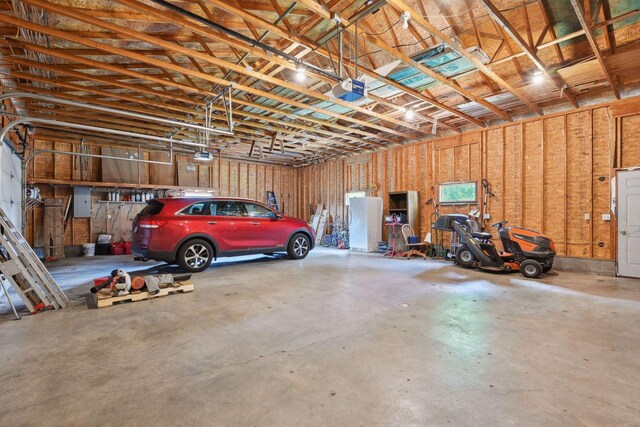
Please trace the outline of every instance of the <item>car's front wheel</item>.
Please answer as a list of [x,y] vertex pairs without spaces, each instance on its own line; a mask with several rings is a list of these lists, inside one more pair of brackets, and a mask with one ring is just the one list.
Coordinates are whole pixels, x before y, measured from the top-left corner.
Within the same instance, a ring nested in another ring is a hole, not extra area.
[[181,248],[178,254],[177,260],[180,267],[185,271],[194,273],[202,271],[209,267],[213,259],[213,250],[210,244],[206,240],[200,239],[194,239],[185,243]]
[[296,233],[290,240],[288,247],[288,254],[291,259],[302,259],[306,257],[311,248],[311,242],[308,236],[302,233]]

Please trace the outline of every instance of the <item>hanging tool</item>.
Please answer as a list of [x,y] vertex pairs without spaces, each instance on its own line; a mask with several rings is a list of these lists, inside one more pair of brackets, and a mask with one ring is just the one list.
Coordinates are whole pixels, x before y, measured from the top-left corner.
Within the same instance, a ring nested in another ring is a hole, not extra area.
[[484,177],[481,182],[483,189],[483,201],[482,214],[482,218],[481,222],[482,230],[486,230],[486,222],[491,218],[488,207],[488,202],[490,197],[496,197],[494,193],[491,192],[491,185],[489,181]]
[[430,190],[431,194],[431,198],[426,201],[426,205],[433,205],[434,211],[431,215],[430,219],[432,234],[431,232],[432,240],[431,245],[429,249],[429,256],[433,257],[446,259],[446,250],[443,244],[443,231],[433,228],[436,222],[440,216],[439,209],[439,205],[436,198],[435,193],[435,188],[433,185]]

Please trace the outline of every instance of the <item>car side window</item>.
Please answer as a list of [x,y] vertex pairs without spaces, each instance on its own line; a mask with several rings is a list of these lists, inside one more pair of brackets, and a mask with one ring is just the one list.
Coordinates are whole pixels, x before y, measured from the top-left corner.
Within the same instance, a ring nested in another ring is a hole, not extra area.
[[201,202],[197,202],[185,208],[179,213],[186,215],[210,215],[210,202],[203,201]]
[[246,209],[249,216],[255,218],[275,218],[275,214],[270,210],[263,206],[253,203],[245,203]]
[[229,216],[240,217],[247,216],[247,211],[243,202],[235,201],[218,201],[215,215],[220,216]]

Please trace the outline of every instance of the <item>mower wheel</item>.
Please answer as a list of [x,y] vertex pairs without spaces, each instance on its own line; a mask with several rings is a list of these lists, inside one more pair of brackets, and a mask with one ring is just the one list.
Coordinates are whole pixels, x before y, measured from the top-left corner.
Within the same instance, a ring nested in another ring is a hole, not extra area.
[[528,259],[523,261],[520,265],[520,271],[525,277],[530,278],[537,278],[541,275],[543,271],[543,266],[537,261],[532,259]]
[[548,272],[552,269],[553,265],[553,259],[551,259],[548,263],[548,264],[543,267],[543,273],[547,273]]
[[471,268],[476,261],[475,257],[467,245],[462,245],[456,253],[455,258],[456,263],[461,266],[467,268]]

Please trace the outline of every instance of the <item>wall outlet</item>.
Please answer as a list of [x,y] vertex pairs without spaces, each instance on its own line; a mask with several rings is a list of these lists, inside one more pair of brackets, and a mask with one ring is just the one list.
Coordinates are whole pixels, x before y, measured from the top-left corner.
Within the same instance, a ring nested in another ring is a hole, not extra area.
[[107,215],[109,216],[106,218],[111,219],[111,215]]
[[610,221],[611,219],[611,214],[607,213],[606,214],[602,214],[602,220],[605,221]]
[[484,217],[485,220],[491,219],[491,215],[489,213],[485,213],[483,217]]
[[589,213],[585,213],[584,215],[584,219],[588,221],[589,219],[590,221],[590,215]]

